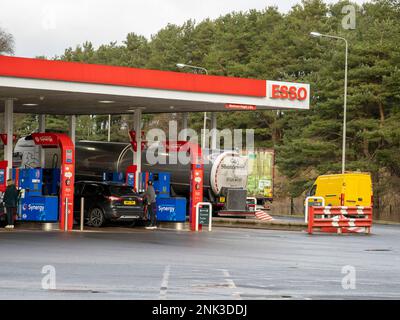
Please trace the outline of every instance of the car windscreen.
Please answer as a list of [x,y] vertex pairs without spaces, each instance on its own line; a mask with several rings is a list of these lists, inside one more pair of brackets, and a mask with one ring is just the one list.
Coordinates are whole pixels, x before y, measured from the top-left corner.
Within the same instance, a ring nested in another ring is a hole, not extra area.
[[112,195],[118,196],[131,195],[135,195],[136,193],[134,192],[132,187],[128,186],[110,186],[109,188],[111,196]]

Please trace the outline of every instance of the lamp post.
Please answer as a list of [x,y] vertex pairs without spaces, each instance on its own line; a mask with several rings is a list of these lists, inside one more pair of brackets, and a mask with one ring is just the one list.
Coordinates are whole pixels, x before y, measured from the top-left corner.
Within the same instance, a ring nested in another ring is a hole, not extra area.
[[310,36],[315,37],[324,37],[339,40],[341,40],[345,42],[345,71],[344,92],[344,106],[343,125],[343,129],[342,150],[342,173],[345,173],[345,169],[346,149],[346,124],[347,102],[347,84],[348,62],[348,42],[345,38],[341,37],[323,34],[316,32],[312,32],[311,31]]
[[108,119],[108,142],[110,142],[111,132],[111,114],[109,114]]
[[[207,76],[208,74],[208,70],[202,67],[185,64],[182,63],[178,63],[175,65],[179,68],[190,68],[195,70],[199,70],[203,71]],[[205,146],[205,136],[206,126],[207,116],[207,112],[204,112],[203,128],[202,143],[202,147],[204,150]]]

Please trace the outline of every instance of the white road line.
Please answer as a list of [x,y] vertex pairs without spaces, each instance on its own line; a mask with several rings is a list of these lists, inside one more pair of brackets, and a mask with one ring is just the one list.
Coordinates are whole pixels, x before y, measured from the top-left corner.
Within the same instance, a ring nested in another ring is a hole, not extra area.
[[168,284],[170,275],[170,265],[167,265],[165,268],[163,275],[163,277],[160,289],[160,297],[158,297],[162,300],[165,300],[168,288]]
[[[228,284],[228,287],[231,289],[237,289],[237,288],[234,282],[231,278],[231,276],[228,270],[224,269],[220,269],[222,272],[225,278],[225,280]],[[242,299],[239,292],[233,292],[232,296],[237,300],[241,300]]]

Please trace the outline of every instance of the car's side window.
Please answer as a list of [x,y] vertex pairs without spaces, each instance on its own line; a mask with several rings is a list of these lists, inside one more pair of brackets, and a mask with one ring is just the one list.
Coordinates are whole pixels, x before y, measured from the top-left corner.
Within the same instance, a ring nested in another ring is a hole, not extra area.
[[96,188],[96,194],[98,195],[100,194],[104,194],[104,187],[101,185],[97,185]]
[[313,186],[310,191],[309,194],[309,196],[313,196],[317,193],[316,192],[317,185],[313,185]]
[[86,184],[83,190],[83,196],[86,197],[92,197],[98,194],[98,190],[96,185],[92,184],[88,184],[87,186]]
[[77,183],[76,185],[75,183],[74,192],[74,196],[80,196],[82,192],[82,190],[83,184],[81,183]]

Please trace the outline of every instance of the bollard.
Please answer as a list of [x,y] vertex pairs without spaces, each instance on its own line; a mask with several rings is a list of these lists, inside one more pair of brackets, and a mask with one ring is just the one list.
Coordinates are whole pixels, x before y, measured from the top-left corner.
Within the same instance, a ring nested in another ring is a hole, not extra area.
[[81,197],[81,203],[80,220],[80,231],[83,231],[84,225],[84,199],[85,198]]
[[64,220],[65,218],[64,223],[64,230],[65,232],[68,231],[68,198],[65,198],[65,215]]

